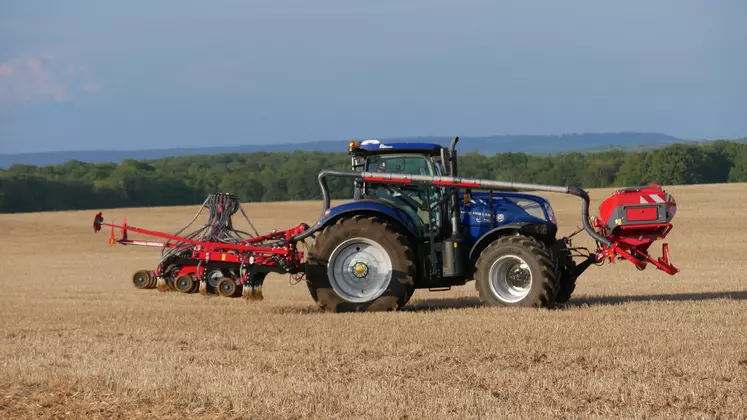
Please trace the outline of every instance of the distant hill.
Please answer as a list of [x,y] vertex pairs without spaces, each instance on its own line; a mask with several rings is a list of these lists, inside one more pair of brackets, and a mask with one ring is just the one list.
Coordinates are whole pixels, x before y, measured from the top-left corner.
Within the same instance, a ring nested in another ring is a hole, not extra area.
[[[507,135],[476,137],[460,137],[458,149],[461,153],[477,152],[489,155],[502,152],[522,152],[536,154],[551,154],[559,152],[586,150],[603,150],[626,149],[634,147],[654,148],[682,141],[677,138],[668,135],[656,133],[622,132],[618,133],[592,133],[553,135]],[[142,160],[149,160],[172,156],[199,155],[210,155],[226,153],[267,152],[287,152],[296,150],[330,152],[345,152],[347,145],[347,140],[287,144],[203,147],[199,148],[180,148],[125,151],[121,150],[83,151],[70,151],[15,154],[0,154],[0,168],[6,168],[14,164],[25,164],[41,166],[63,163],[72,160],[94,163],[103,162],[111,162],[118,163],[127,158]],[[388,142],[403,142],[407,141],[430,142],[448,145],[453,137],[416,137],[379,139]]]

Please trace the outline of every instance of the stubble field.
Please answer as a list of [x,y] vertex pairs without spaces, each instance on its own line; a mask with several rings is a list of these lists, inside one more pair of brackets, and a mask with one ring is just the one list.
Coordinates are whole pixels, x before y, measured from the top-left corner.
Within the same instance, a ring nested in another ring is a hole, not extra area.
[[[673,262],[683,271],[674,277],[652,269],[640,272],[627,262],[591,268],[582,277],[571,301],[565,308],[550,310],[486,308],[479,304],[473,282],[447,292],[418,291],[403,311],[394,313],[320,314],[304,284],[291,285],[287,276],[271,276],[265,282],[263,302],[136,290],[129,279],[136,269],[151,268],[158,262],[158,250],[107,245],[107,230],[94,235],[91,224],[95,211],[0,215],[0,418],[362,418],[410,419],[471,418],[747,418],[747,224],[745,220],[747,185],[667,187],[680,205],[669,240]],[[320,202],[245,204],[260,232],[316,221]],[[172,231],[189,221],[197,207],[128,209],[103,211],[107,222],[125,217],[134,226]],[[557,212],[562,234],[567,234],[580,224],[578,199],[548,194]],[[594,209],[612,190],[592,190]]]

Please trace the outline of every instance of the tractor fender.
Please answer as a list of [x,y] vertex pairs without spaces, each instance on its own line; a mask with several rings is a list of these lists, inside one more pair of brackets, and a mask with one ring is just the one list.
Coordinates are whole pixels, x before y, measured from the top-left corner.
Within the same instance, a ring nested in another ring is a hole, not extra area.
[[368,215],[381,216],[392,221],[400,226],[410,235],[414,238],[418,239],[418,228],[407,213],[393,205],[379,200],[357,200],[342,204],[327,210],[315,229],[316,231],[320,231],[325,227],[336,222],[340,219],[346,216],[359,215]]
[[470,251],[469,257],[469,261],[473,263],[476,261],[480,254],[490,243],[503,236],[519,234],[535,238],[541,242],[548,244],[554,241],[557,228],[554,224],[544,223],[520,222],[522,223],[510,223],[494,228],[483,235],[475,242]]

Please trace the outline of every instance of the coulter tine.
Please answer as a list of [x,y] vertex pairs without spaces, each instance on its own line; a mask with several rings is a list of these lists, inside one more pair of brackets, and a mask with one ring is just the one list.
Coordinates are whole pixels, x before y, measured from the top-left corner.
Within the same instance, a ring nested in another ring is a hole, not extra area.
[[168,284],[164,278],[160,277],[159,277],[157,281],[157,290],[161,292],[165,292],[169,290],[169,288]]
[[259,301],[263,300],[262,288],[261,286],[251,287],[251,292],[249,296],[249,300]]

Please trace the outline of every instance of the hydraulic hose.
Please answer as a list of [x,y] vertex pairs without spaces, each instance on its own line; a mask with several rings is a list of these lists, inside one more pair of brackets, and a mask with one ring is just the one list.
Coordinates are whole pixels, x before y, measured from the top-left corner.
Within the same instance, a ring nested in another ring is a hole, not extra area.
[[[323,207],[320,217],[315,224],[305,231],[289,239],[293,242],[302,241],[315,233],[324,218],[325,214],[330,207],[331,203],[331,198],[329,194],[326,177],[328,176],[351,177],[360,177],[362,173],[354,171],[334,170],[323,170],[318,175],[318,182],[321,188],[322,193]],[[351,174],[356,174],[353,176],[349,175]]]
[[567,193],[578,197],[582,199],[582,222],[584,228],[593,239],[608,246],[612,245],[612,241],[599,234],[591,225],[589,220],[590,218],[589,214],[590,198],[587,192],[580,188],[575,186],[568,187]]
[[589,211],[590,199],[588,193],[579,187],[571,186],[558,186],[479,179],[464,178],[460,177],[416,175],[384,173],[361,172],[346,170],[322,170],[318,176],[318,181],[322,191],[323,207],[320,217],[314,225],[304,232],[290,239],[295,242],[306,239],[316,232],[330,207],[331,201],[327,183],[327,177],[336,177],[355,178],[370,182],[400,184],[410,184],[414,183],[435,185],[458,188],[467,188],[479,190],[492,189],[522,191],[539,191],[568,194],[576,196],[582,199],[582,221],[584,228],[592,238],[606,245],[611,245],[611,241],[599,234],[591,225],[589,221]]

